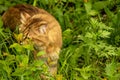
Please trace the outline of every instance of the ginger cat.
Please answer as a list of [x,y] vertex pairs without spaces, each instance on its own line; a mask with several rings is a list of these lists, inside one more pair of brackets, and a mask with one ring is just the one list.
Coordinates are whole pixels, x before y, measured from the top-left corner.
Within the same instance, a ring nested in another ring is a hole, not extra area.
[[59,57],[59,53],[62,46],[62,37],[61,28],[59,24],[55,18],[46,11],[42,9],[37,8],[30,5],[20,4],[22,5],[17,5],[10,8],[3,14],[2,19],[5,27],[9,27],[12,31],[14,31],[17,25],[19,28],[19,32],[24,34],[24,38],[23,41],[24,43],[25,39],[29,38],[33,41],[35,49],[35,50],[34,54],[36,58],[37,51],[38,52],[43,50],[47,53],[40,57],[40,59],[45,58],[47,58],[46,63],[49,67],[49,70],[52,75],[55,75],[57,72],[57,64]]

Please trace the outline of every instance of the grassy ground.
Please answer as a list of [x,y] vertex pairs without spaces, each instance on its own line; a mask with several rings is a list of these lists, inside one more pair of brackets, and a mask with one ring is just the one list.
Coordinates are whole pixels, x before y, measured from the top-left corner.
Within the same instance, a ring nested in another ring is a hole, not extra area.
[[52,14],[59,22],[61,26],[63,34],[63,45],[60,56],[58,68],[58,75],[54,78],[50,77],[49,73],[47,72],[47,68],[42,61],[39,61],[33,60],[32,55],[30,54],[32,49],[33,49],[32,45],[20,45],[18,40],[22,36],[18,33],[17,37],[13,38],[13,33],[7,29],[3,29],[3,25],[1,19],[0,22],[0,75],[0,80],[40,80],[38,76],[39,76],[39,73],[45,73],[45,75],[49,76],[51,80],[119,80],[120,78],[120,24],[120,1],[118,0],[85,0],[31,0],[19,0],[21,1],[13,0],[1,0],[0,3],[0,14],[2,15],[4,11],[6,11],[7,8],[16,4],[21,4],[25,3],[40,7],[46,10]]

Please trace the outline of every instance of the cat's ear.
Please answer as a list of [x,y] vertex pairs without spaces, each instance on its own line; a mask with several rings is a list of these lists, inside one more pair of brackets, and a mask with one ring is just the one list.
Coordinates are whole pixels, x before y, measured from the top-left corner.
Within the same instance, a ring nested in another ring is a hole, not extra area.
[[47,25],[48,26],[46,21],[41,21],[40,24],[39,29],[39,33],[45,34],[47,29]]
[[45,34],[46,33],[47,25],[48,24],[41,24],[39,28],[39,32],[43,34]]
[[20,19],[21,23],[24,24],[26,23],[24,22],[26,22],[29,17],[30,19],[30,15],[28,13],[22,12],[20,15],[21,18]]

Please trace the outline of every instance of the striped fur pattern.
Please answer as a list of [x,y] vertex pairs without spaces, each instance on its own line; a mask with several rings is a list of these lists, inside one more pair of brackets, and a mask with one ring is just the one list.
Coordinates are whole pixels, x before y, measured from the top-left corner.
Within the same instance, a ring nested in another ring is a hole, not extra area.
[[43,50],[47,53],[46,54],[38,58],[40,59],[45,58],[47,58],[46,64],[49,66],[50,73],[53,75],[55,75],[57,72],[57,63],[59,58],[59,54],[62,44],[62,39],[61,28],[59,24],[55,18],[47,12],[45,10],[34,7],[30,5],[25,5],[25,4],[23,5],[17,5],[10,8],[3,14],[2,19],[5,27],[9,27],[13,32],[15,30],[16,26],[19,26],[19,31],[24,34],[24,40],[22,42],[23,44],[26,43],[25,39],[29,38],[33,41],[35,49],[34,53],[35,57],[35,58],[39,59],[36,57],[36,55],[39,51]]

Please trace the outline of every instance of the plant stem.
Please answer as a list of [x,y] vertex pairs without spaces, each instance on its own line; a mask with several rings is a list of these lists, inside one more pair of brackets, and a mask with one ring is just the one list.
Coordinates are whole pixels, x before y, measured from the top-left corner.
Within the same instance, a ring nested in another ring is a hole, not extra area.
[[37,0],[34,0],[33,5],[34,6],[36,6]]

